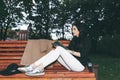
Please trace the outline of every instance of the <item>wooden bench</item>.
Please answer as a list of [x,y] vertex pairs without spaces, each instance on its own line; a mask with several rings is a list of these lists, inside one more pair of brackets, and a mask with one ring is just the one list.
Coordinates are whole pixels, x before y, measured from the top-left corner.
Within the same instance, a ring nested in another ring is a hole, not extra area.
[[[32,77],[27,76],[22,73],[23,74],[17,74],[8,76],[4,76],[0,75],[0,80],[20,80],[18,79],[27,80],[97,80],[97,70],[98,66],[96,65],[93,66],[93,71],[94,72],[90,73],[87,68],[84,71],[80,72],[73,72],[69,71],[66,69],[61,65],[57,62],[55,62],[52,66],[51,68],[50,66],[45,69],[46,74],[42,76]],[[6,68],[10,63],[17,63],[19,66],[21,58],[25,48],[27,41],[0,41],[0,70],[2,70]],[[66,46],[68,46],[69,41],[60,41]]]

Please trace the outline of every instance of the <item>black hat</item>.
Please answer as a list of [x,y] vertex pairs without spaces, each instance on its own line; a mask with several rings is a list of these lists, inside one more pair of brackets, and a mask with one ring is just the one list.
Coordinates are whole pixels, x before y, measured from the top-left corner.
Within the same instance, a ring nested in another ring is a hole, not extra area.
[[1,71],[0,70],[0,74],[6,76],[15,74],[22,73],[18,70],[16,69],[19,67],[16,63],[12,63],[8,65],[7,68]]

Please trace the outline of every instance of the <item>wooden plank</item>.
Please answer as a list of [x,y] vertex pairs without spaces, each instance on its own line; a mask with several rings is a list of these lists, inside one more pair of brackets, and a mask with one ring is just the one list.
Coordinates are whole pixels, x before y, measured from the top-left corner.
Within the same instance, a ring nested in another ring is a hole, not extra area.
[[20,60],[22,58],[20,56],[16,57],[18,56],[10,57],[4,56],[6,57],[0,57],[0,60],[8,59],[6,60],[15,59],[16,61],[16,59]]
[[97,80],[94,78],[45,78],[37,77],[39,78],[33,77],[25,78],[21,78],[17,77],[19,78],[0,78],[2,80]]
[[16,50],[20,51],[24,51],[24,48],[11,48],[13,49],[9,48],[10,49],[2,48],[4,49],[0,49],[0,51],[18,51]]
[[[93,76],[93,74],[90,74],[88,75],[88,74],[81,74],[80,72],[79,74],[75,74],[72,77],[71,74],[70,75],[69,74],[62,74],[62,73],[61,74],[59,73],[59,74],[57,74],[54,72],[54,73],[46,73],[45,75],[41,75],[41,76],[35,76],[36,78],[96,78]],[[26,76],[25,74],[15,74],[15,75],[10,75],[10,76],[2,76],[2,75],[0,75],[0,78],[3,78],[6,77],[6,78],[18,78],[19,76],[20,78],[29,78],[30,76]],[[85,76],[86,75],[86,76]],[[90,76],[91,75],[91,76]],[[90,76],[90,77],[89,76]]]
[[16,56],[20,56],[23,55],[23,52],[11,52],[13,53],[9,52],[5,53],[4,52],[0,52],[0,56],[14,56],[12,55]]
[[0,41],[0,44],[22,44],[20,43],[26,44],[28,42],[23,40],[20,41],[16,40],[12,40],[10,41]]
[[0,44],[0,48],[14,48],[12,47],[21,48],[25,48],[26,44]]

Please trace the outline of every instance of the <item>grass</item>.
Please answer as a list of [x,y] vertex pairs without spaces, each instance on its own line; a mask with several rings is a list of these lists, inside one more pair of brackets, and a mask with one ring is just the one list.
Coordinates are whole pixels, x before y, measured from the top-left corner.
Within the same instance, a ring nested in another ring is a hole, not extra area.
[[98,55],[93,54],[91,56],[90,54],[91,61],[92,59],[93,64],[98,64],[99,65],[98,70],[98,80],[120,80],[120,58],[115,58],[107,55],[103,55],[97,54]]

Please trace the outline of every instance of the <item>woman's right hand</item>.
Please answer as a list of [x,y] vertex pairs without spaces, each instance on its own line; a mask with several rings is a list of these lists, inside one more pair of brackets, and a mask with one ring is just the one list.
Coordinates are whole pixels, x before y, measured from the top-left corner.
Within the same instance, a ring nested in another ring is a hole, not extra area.
[[81,57],[80,52],[78,52],[71,50],[66,50],[73,55],[78,56],[76,57],[80,57],[80,55]]

